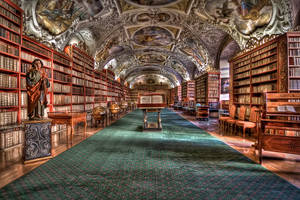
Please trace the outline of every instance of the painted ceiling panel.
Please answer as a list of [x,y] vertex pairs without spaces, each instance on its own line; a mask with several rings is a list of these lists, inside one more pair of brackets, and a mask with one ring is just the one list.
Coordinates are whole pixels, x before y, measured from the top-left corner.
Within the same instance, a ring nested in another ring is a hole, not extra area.
[[[26,13],[25,17],[24,34],[44,42],[62,51],[66,45],[77,42],[89,52],[95,59],[97,68],[102,69],[107,62],[115,58],[118,65],[114,69],[117,76],[124,76],[135,67],[138,68],[138,73],[146,73],[144,69],[147,65],[147,75],[151,72],[172,77],[173,82],[191,79],[205,71],[218,69],[218,60],[224,48],[224,41],[231,37],[241,49],[245,48],[248,41],[252,38],[260,39],[267,35],[280,34],[289,30],[292,24],[291,7],[289,1],[281,0],[241,0],[237,1],[227,0],[113,0],[22,0],[22,7]],[[223,51],[222,60],[232,54],[229,47]],[[236,44],[234,48],[238,50]]]

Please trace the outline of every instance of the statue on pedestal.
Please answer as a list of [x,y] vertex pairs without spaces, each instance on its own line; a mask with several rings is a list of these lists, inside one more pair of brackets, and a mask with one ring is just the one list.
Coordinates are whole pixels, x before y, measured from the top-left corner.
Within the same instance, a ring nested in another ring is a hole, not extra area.
[[45,73],[42,69],[43,68],[43,64],[41,60],[39,59],[35,59],[32,63],[32,67],[26,74],[26,85],[28,97],[28,114],[29,120],[39,120],[43,118],[44,114],[44,110],[47,105],[48,101],[47,100],[47,90],[50,86],[50,84]]

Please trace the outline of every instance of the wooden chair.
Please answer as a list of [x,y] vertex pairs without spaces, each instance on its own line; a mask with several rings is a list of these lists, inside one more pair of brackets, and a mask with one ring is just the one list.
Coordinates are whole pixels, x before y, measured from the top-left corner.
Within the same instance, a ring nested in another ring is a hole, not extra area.
[[233,119],[234,119],[236,110],[236,106],[235,105],[231,105],[230,108],[229,112],[229,116],[223,116],[219,117],[219,129],[222,133],[222,135],[225,131],[226,126],[225,125],[226,120]]
[[255,106],[251,108],[250,112],[250,116],[249,121],[245,121],[239,120],[236,121],[236,126],[238,127],[242,127],[243,129],[243,136],[245,139],[246,129],[250,129],[250,130],[254,128],[256,128],[256,133],[258,133],[257,127],[258,128],[256,124],[257,124],[258,117],[259,113],[258,114],[259,109]]
[[242,105],[239,110],[238,119],[239,120],[233,119],[235,118],[226,120],[227,128],[227,132],[231,126],[231,135],[234,132],[236,132],[236,123],[238,120],[241,121],[245,121],[246,107],[243,105]]

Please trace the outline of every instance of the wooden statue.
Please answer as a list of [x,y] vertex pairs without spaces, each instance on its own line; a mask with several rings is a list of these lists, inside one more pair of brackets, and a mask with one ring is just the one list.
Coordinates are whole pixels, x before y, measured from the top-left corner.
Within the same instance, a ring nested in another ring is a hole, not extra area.
[[28,114],[29,120],[38,120],[43,118],[44,114],[44,109],[47,105],[48,101],[47,100],[47,90],[50,86],[50,84],[44,71],[42,71],[43,65],[42,61],[39,59],[35,59],[32,63],[32,67],[26,74],[26,85],[28,97]]

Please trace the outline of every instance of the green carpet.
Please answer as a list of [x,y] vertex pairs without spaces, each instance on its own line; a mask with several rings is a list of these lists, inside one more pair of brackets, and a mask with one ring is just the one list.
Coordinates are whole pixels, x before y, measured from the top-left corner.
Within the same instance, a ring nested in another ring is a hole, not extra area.
[[172,111],[166,110],[162,113],[163,132],[141,132],[142,120],[142,112],[137,110],[67,151],[52,159],[21,178],[6,186],[0,190],[0,199],[125,199],[129,200],[142,199],[208,199],[206,200],[217,199],[223,200],[228,199],[277,199],[281,200],[300,199],[300,190],[264,168],[248,159],[219,140],[198,128]]

